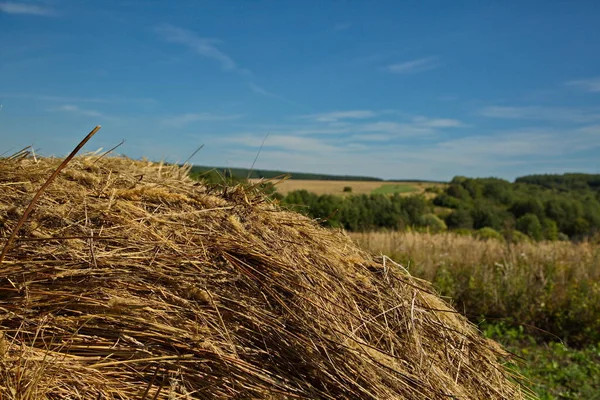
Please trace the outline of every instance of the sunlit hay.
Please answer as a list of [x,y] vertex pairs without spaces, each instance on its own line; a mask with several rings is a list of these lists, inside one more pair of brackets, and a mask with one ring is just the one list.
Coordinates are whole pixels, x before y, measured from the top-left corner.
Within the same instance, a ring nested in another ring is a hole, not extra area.
[[[506,353],[480,336],[475,329],[434,293],[429,284],[412,277],[396,264],[376,259],[355,246],[344,233],[327,230],[303,216],[282,210],[249,187],[208,187],[187,178],[187,170],[168,165],[118,158],[76,157],[42,195],[0,267],[0,323],[3,336],[0,363],[0,398],[142,399],[200,398],[421,399],[517,399],[525,396],[502,365]],[[0,160],[0,239],[5,242],[34,193],[62,160],[21,158],[16,160]]]

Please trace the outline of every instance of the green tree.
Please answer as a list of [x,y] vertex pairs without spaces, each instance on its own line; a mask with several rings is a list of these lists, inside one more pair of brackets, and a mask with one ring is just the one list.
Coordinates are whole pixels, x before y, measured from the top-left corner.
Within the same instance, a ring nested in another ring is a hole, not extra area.
[[467,201],[471,200],[471,197],[469,193],[461,184],[455,183],[454,184],[454,179],[453,181],[447,189],[446,191],[447,195],[451,196],[458,199],[462,201]]
[[462,203],[460,199],[445,193],[442,193],[434,198],[432,202],[433,202],[433,204],[440,207],[453,208],[455,209],[460,207]]
[[474,206],[471,210],[471,215],[473,219],[473,225],[475,229],[480,229],[484,227],[489,227],[498,231],[502,229],[506,219],[510,216],[488,201],[479,200],[475,202]]
[[527,235],[533,239],[538,241],[543,239],[543,234],[542,225],[536,214],[529,213],[524,215],[517,219],[516,224],[517,230]]
[[458,208],[448,215],[445,221],[448,227],[452,229],[473,229],[473,219],[470,210],[466,208]]
[[545,214],[544,205],[540,199],[535,197],[530,197],[526,199],[521,199],[517,201],[510,207],[509,211],[514,214],[515,218],[519,218],[527,214],[534,214],[540,219],[544,218]]
[[541,221],[542,225],[543,235],[546,240],[558,240],[559,231],[556,223],[553,219],[545,218]]
[[483,190],[483,196],[487,198],[491,198],[496,200],[500,203],[504,205],[512,204],[514,197],[511,184],[505,180],[493,178],[489,178],[484,181]]

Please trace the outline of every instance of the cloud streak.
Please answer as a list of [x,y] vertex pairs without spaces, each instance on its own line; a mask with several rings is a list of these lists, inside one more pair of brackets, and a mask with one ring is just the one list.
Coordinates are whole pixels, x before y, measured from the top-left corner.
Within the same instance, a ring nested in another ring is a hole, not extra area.
[[157,26],[156,31],[162,39],[168,42],[180,44],[186,46],[200,56],[214,60],[218,62],[223,70],[228,71],[237,72],[246,75],[250,74],[249,70],[239,68],[235,61],[228,55],[216,47],[222,41],[212,38],[203,38],[199,37],[191,31],[168,24]]
[[162,121],[164,124],[169,125],[176,127],[183,127],[189,124],[194,122],[205,121],[231,121],[239,119],[243,117],[241,114],[223,115],[208,113],[187,113],[166,118],[165,117]]
[[596,93],[600,93],[600,76],[595,78],[587,79],[570,81],[565,83],[565,85],[575,87],[582,90],[589,92]]
[[432,56],[399,63],[390,65],[384,68],[389,72],[397,74],[412,74],[434,69],[440,66],[438,57],[434,57]]
[[352,110],[348,111],[337,111],[325,113],[306,115],[301,118],[311,120],[318,122],[337,122],[343,120],[347,120],[366,119],[375,117],[377,115],[374,111],[366,110]]
[[280,99],[282,98],[278,95],[274,93],[268,91],[262,87],[258,85],[253,82],[248,82],[248,86],[251,91],[258,94],[268,97],[276,98]]
[[569,122],[572,123],[585,123],[600,120],[600,110],[596,109],[583,109],[537,106],[516,107],[506,106],[489,106],[478,110],[481,116],[492,118],[522,120],[553,121]]
[[51,17],[52,16],[56,16],[56,12],[49,8],[33,4],[26,3],[8,2],[0,2],[0,13],[12,14],[21,15],[30,15]]
[[54,109],[54,111],[68,112],[82,115],[92,117],[106,118],[106,115],[98,111],[94,110],[82,109],[76,105],[68,104],[60,106]]

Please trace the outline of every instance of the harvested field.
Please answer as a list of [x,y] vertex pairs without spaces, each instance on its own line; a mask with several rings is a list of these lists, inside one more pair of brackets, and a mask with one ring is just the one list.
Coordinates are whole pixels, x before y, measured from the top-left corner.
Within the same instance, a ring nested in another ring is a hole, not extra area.
[[[385,194],[392,194],[396,193],[403,195],[419,194],[424,193],[426,188],[431,187],[443,186],[445,184],[424,182],[408,182],[374,181],[345,181],[323,180],[304,180],[288,179],[276,185],[278,192],[284,195],[292,191],[299,190],[305,190],[320,195],[326,194],[337,195],[362,194],[380,193]],[[344,192],[344,187],[351,187],[353,192]],[[253,179],[253,183],[260,180]]]
[[[187,178],[187,169],[126,159],[88,156],[74,158],[42,195],[2,261],[0,273],[0,399],[189,399],[193,398],[336,399],[517,399],[526,397],[501,364],[507,355],[497,344],[481,337],[475,328],[436,295],[427,282],[411,277],[399,266],[361,250],[343,233],[327,230],[301,215],[280,210],[250,187],[208,187]],[[60,164],[60,159],[0,159],[0,244],[4,246],[37,190]]]

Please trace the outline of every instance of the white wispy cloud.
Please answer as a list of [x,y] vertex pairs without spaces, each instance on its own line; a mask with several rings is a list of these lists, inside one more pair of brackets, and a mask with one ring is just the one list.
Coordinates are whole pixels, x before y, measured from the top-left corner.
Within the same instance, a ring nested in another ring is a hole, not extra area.
[[[392,141],[384,135],[347,138],[340,140],[318,138],[314,141],[302,141],[304,151],[297,151],[295,139],[283,148],[264,148],[257,164],[258,168],[308,172],[378,176],[383,178],[442,179],[448,180],[457,175],[476,176],[502,176],[510,179],[532,173],[561,172],[572,170],[594,172],[594,166],[578,157],[579,151],[587,151],[590,147],[589,134],[582,129],[566,130],[526,129],[478,134],[440,140],[436,138],[420,144],[403,141]],[[251,163],[263,138],[256,134],[251,147],[227,147],[227,159],[246,160]],[[594,141],[595,148],[600,147],[600,141]],[[565,136],[569,137],[568,141],[563,140]]]
[[486,117],[504,119],[550,121],[558,121],[576,123],[585,123],[600,120],[600,109],[585,109],[556,107],[534,106],[515,107],[513,106],[488,106],[479,110],[479,114]]
[[[288,135],[270,135],[264,143],[264,148],[274,148],[283,150],[287,150],[295,152],[305,152],[309,153],[317,151],[320,152],[330,152],[337,151],[336,147],[330,144],[326,140],[317,138]],[[224,139],[227,142],[234,144],[242,145],[250,147],[257,148],[261,146],[264,138],[257,135],[249,134],[244,135],[240,135]]]
[[372,141],[379,142],[389,141],[393,138],[391,136],[386,134],[371,133],[369,134],[362,134],[352,135],[349,139],[353,141],[364,142],[374,142]]
[[96,110],[82,109],[79,106],[71,104],[64,104],[52,110],[54,111],[58,111],[74,113],[86,116],[93,117],[101,117],[105,119],[106,115]]
[[355,130],[369,134],[374,134],[377,136],[382,133],[384,133],[388,135],[391,140],[392,138],[425,136],[435,134],[436,130],[430,127],[412,123],[402,123],[391,121],[378,121],[372,123],[364,124],[355,127]]
[[354,125],[352,129],[359,132],[363,132],[367,135],[360,136],[364,138],[370,135],[375,138],[378,138],[373,140],[381,140],[382,136],[379,134],[386,134],[389,139],[403,137],[428,136],[437,134],[440,130],[467,126],[460,121],[454,119],[434,118],[430,118],[422,116],[415,116],[406,121],[397,122],[395,121],[376,121],[369,123]]
[[440,66],[439,58],[431,56],[431,57],[422,58],[399,63],[388,65],[385,69],[389,72],[399,74],[409,74],[421,72],[434,69]]
[[374,111],[368,110],[351,110],[349,111],[337,111],[317,114],[303,115],[302,118],[311,120],[319,122],[336,122],[341,120],[345,120],[366,119],[375,117],[377,115]]
[[430,118],[422,116],[413,117],[412,122],[416,125],[432,128],[456,128],[466,126],[460,121],[455,119],[439,118]]
[[272,92],[257,84],[251,81],[247,82],[248,88],[253,92],[262,96],[268,97],[291,105],[297,108],[306,109],[306,107],[294,101],[290,100],[282,95]]
[[56,11],[50,8],[43,6],[31,3],[15,2],[0,2],[0,13],[13,14],[29,15],[42,16],[55,16],[57,15]]
[[[399,138],[432,136],[449,129],[469,127],[459,120],[446,118],[435,118],[423,116],[413,116],[404,114],[394,110],[349,110],[347,111],[336,111],[297,116],[300,121],[289,125],[263,125],[249,128],[258,128],[272,132],[277,132],[283,134],[299,136],[333,136],[352,135],[362,141],[371,136],[375,141],[380,141],[386,138],[390,139]],[[394,117],[398,120],[391,120],[390,116]],[[387,119],[381,119],[384,115]],[[257,136],[261,136],[257,130]]]
[[280,98],[280,96],[274,93],[268,91],[264,88],[253,82],[248,82],[248,86],[251,91],[253,92],[264,96],[276,98]]
[[165,118],[162,119],[162,122],[167,125],[178,127],[182,127],[191,123],[201,121],[231,121],[239,119],[244,116],[240,114],[229,114],[231,115],[223,114],[201,113],[186,113],[183,114]]
[[183,45],[189,48],[199,55],[217,61],[221,66],[223,70],[230,71],[234,71],[246,75],[251,73],[247,70],[239,67],[231,57],[216,47],[223,42],[213,38],[206,38],[198,37],[194,32],[168,24],[157,26],[156,31],[166,42],[177,43]]
[[596,124],[598,125],[592,125],[583,127],[579,129],[579,131],[585,134],[592,135],[596,135],[600,137],[600,124]]
[[600,77],[586,79],[578,80],[574,80],[564,83],[568,86],[572,86],[583,90],[589,92],[596,92],[594,93],[600,92]]

